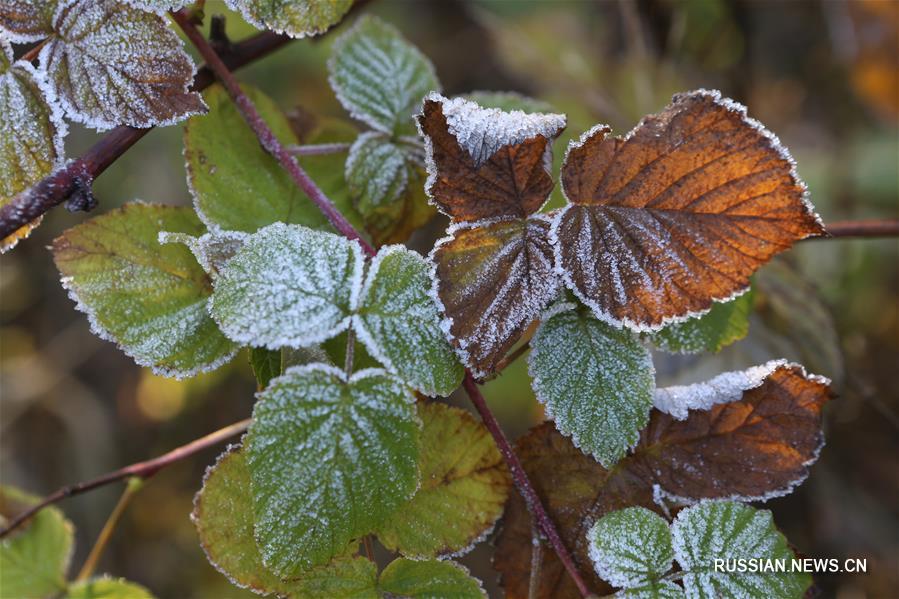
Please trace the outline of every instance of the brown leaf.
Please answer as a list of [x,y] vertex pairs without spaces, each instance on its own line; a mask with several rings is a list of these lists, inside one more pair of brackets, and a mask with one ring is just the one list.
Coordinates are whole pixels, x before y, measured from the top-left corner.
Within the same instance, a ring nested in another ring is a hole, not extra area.
[[40,40],[52,34],[52,18],[56,5],[56,1],[42,0],[4,0],[0,5],[0,30],[10,42],[23,43]]
[[[587,549],[586,532],[596,520],[609,512],[636,504],[659,512],[661,508],[653,501],[653,485],[659,485],[663,493],[689,500],[719,498],[762,499],[786,493],[804,479],[822,444],[821,409],[831,395],[828,387],[820,378],[807,375],[801,367],[786,364],[776,369],[760,386],[745,392],[739,401],[717,405],[707,411],[691,411],[683,422],[653,409],[650,422],[634,452],[609,471],[574,447],[570,440],[557,432],[550,423],[543,423],[518,441],[518,453],[533,484],[593,591],[603,595],[611,589],[594,575]],[[507,505],[502,532],[499,537],[493,566],[500,572],[508,598],[527,597],[531,562],[531,518],[519,495],[514,493]],[[538,597],[566,598],[580,596],[553,552],[544,544]]]
[[560,115],[503,111],[485,108],[460,98],[450,100],[433,93],[426,98],[418,123],[426,142],[428,172],[427,191],[436,205],[454,220],[448,237],[438,243],[431,255],[436,270],[436,294],[455,345],[464,362],[480,377],[490,372],[527,327],[556,296],[560,288],[548,239],[549,220],[544,216],[532,216],[544,204],[554,184],[548,170],[551,164],[551,141],[563,130],[566,119]]
[[791,157],[775,136],[747,116],[745,108],[712,92],[701,90],[675,96],[673,102],[663,112],[645,118],[626,138],[608,138],[608,127],[596,127],[570,146],[562,171],[562,187],[570,203],[554,220],[552,235],[557,259],[567,286],[602,319],[643,331],[657,329],[667,322],[709,310],[714,300],[723,300],[748,287],[748,276],[777,253],[790,247],[794,241],[825,232],[807,200],[805,187],[796,174]]
[[431,258],[435,264],[437,293],[441,309],[450,320],[447,326],[464,361],[479,377],[493,371],[497,363],[516,342],[527,327],[558,294],[560,284],[553,268],[552,250],[547,239],[549,224],[546,218],[532,217],[525,220],[498,221],[484,226],[460,226],[450,230],[450,236],[440,241],[431,253]]

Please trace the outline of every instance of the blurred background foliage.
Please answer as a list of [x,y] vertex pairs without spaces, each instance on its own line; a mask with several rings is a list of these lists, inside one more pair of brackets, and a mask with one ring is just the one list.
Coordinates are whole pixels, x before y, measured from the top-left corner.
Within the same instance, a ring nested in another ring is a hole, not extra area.
[[[364,9],[393,23],[431,58],[449,95],[479,90],[513,90],[530,95],[569,115],[569,127],[555,148],[558,162],[568,141],[599,121],[624,134],[645,114],[663,108],[674,91],[713,87],[748,105],[751,114],[777,133],[793,153],[823,220],[899,217],[899,2],[889,0],[753,1],[749,0],[525,1],[375,0]],[[811,557],[868,557],[867,575],[819,575],[816,582],[826,597],[895,597],[899,589],[899,311],[899,244],[894,240],[808,241],[761,270],[754,279],[756,304],[749,336],[715,356],[657,357],[659,384],[695,381],[725,369],[741,368],[777,357],[792,358],[834,379],[839,398],[827,409],[827,444],[809,479],[792,495],[768,502],[778,524],[801,553]],[[86,217],[57,209],[28,241],[0,260],[0,469],[3,481],[38,494],[157,454],[249,415],[255,385],[244,354],[217,372],[182,382],[158,378],[137,367],[114,346],[95,337],[61,287],[46,245],[59,233]],[[104,558],[100,569],[142,583],[160,597],[250,597],[232,586],[206,562],[188,516],[205,467],[214,461],[216,449],[163,471],[135,497]],[[179,125],[152,132],[95,182],[101,212],[135,199],[188,205]],[[319,40],[301,40],[239,73],[241,79],[263,88],[286,110],[299,106],[316,115],[346,118],[327,84],[325,63],[334,34]],[[485,388],[491,405],[513,438],[543,418],[528,383],[526,360],[520,360]],[[122,489],[110,487],[66,501],[62,506],[78,528],[76,564],[82,561]],[[498,595],[489,560],[491,548],[484,545],[461,560]],[[255,31],[215,0],[206,2],[206,14],[227,13],[227,32],[236,41]],[[437,218],[412,238],[411,245],[425,253],[446,225]],[[96,140],[97,134],[73,125],[66,152],[75,157]],[[467,408],[463,396],[451,400]]]

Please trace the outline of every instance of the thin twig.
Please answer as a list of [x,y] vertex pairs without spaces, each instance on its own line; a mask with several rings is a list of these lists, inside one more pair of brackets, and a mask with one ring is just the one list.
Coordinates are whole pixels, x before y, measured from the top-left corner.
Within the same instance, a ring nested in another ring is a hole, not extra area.
[[116,505],[107,520],[75,580],[80,582],[88,579],[94,572],[101,556],[111,537],[121,516],[132,498],[141,487],[143,483],[143,479],[136,477],[128,478],[125,489]]
[[892,237],[899,236],[899,219],[873,219],[869,220],[847,221],[838,221],[825,225],[828,236],[808,238],[809,240],[835,238],[851,238]]
[[38,503],[12,519],[6,527],[0,531],[0,538],[4,537],[43,508],[68,497],[75,496],[117,481],[132,477],[148,479],[164,468],[179,461],[246,431],[250,423],[250,419],[246,419],[232,424],[150,460],[136,463],[119,469],[90,480],[63,487],[43,499]]
[[[215,51],[191,22],[185,13],[179,11],[171,14],[175,20],[222,83],[246,121],[257,136],[263,148],[275,157],[296,183],[314,202],[338,231],[350,240],[357,240],[367,255],[372,256],[377,252],[354,228],[315,184],[275,136],[259,115],[251,101],[242,91],[234,76],[217,57]],[[586,598],[590,592],[580,575],[568,551],[530,482],[513,449],[481,394],[471,373],[467,371],[463,384],[471,400],[491,434],[512,473],[516,484],[530,510],[578,588]]]
[[374,249],[351,225],[281,143],[258,112],[250,99],[243,92],[234,76],[202,34],[192,23],[188,14],[182,10],[171,13],[173,18],[196,48],[208,65],[225,88],[247,123],[255,134],[263,148],[277,160],[299,188],[311,199],[339,233],[351,240],[357,240],[369,255],[374,255]]
[[540,579],[542,564],[542,543],[538,526],[532,521],[531,565],[530,573],[528,595],[528,599],[536,599],[539,597]]
[[20,60],[31,62],[35,60],[38,56],[43,47],[47,44],[50,38],[47,38],[38,42],[38,43],[21,56]]
[[[89,195],[91,182],[153,128],[140,129],[122,126],[109,132],[79,158],[71,161],[63,168],[49,175],[0,208],[0,239],[4,238],[67,200],[74,195]],[[240,68],[274,51],[289,42],[291,38],[269,32],[263,32],[234,45],[222,56],[222,60],[232,69]],[[206,67],[199,69],[191,89],[200,92],[213,83],[215,78],[211,70]]]
[[363,543],[365,554],[369,561],[373,562],[377,561],[375,559],[371,537],[370,535],[363,535]]
[[321,144],[291,145],[286,147],[287,151],[292,154],[298,156],[318,155],[339,153],[348,151],[352,145],[348,143],[323,143]]
[[354,365],[354,359],[355,337],[354,329],[350,326],[347,331],[347,339],[345,351],[345,359],[344,370],[347,381],[352,374]]
[[501,359],[492,373],[488,376],[484,378],[484,383],[499,376],[502,372],[526,353],[530,350],[530,341],[527,341]]

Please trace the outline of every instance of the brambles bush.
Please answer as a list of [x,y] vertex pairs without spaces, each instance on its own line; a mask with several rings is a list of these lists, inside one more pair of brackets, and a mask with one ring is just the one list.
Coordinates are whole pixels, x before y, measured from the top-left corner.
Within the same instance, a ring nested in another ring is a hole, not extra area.
[[[714,558],[792,558],[795,554],[766,511],[745,505],[788,493],[805,479],[822,446],[821,411],[832,395],[827,380],[779,358],[691,385],[657,388],[651,350],[713,353],[747,335],[752,304],[751,275],[798,240],[826,234],[788,151],[745,107],[709,89],[681,93],[622,137],[597,124],[568,145],[559,173],[553,173],[553,144],[568,122],[538,101],[512,94],[443,95],[434,65],[390,24],[363,15],[337,39],[327,66],[334,95],[363,131],[342,120],[294,123],[260,89],[214,85],[201,96],[190,87],[195,68],[162,15],[187,2],[0,1],[3,54],[0,72],[2,202],[10,206],[63,163],[64,118],[98,129],[184,123],[184,153],[192,208],[133,202],[85,221],[56,238],[51,250],[63,284],[96,333],[157,374],[180,378],[219,368],[245,349],[259,385],[247,433],[208,469],[191,515],[207,559],[234,584],[264,594],[297,597],[483,597],[482,584],[453,559],[492,537],[496,542],[494,564],[510,597],[563,597],[584,593],[578,570],[592,592],[634,597],[803,597],[812,581],[805,573],[716,573]],[[2,592],[15,596],[144,597],[150,591],[112,578],[66,578],[74,531],[57,507],[47,507],[2,541],[0,563]],[[463,386],[477,403],[477,381],[498,375],[527,343],[531,385],[549,420],[518,439],[514,455],[496,425],[438,401]],[[255,26],[298,37],[325,32],[351,8],[349,0],[227,1]],[[444,236],[426,258],[403,244],[439,210],[450,220]],[[8,520],[38,499],[4,487],[0,508]],[[289,148],[314,185],[302,188],[276,155]],[[12,43],[42,42],[37,68],[28,60],[13,61]],[[384,569],[358,549],[374,538],[393,555]],[[557,179],[567,202],[561,209],[545,207]],[[272,134],[266,141],[250,123],[256,116]],[[325,197],[341,218],[320,211]],[[19,230],[4,243],[11,247],[28,232]],[[191,12],[177,18],[189,33]],[[140,479],[155,469],[128,472]]]

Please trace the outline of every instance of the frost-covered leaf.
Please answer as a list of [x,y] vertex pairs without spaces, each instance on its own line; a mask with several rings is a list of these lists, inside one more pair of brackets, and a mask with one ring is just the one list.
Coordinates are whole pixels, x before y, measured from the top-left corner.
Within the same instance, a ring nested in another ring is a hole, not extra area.
[[62,0],[54,15],[54,36],[40,54],[41,68],[56,91],[62,105],[70,118],[100,130],[108,129],[121,124],[139,127],[171,124],[191,115],[205,113],[205,106],[199,94],[189,91],[195,69],[190,57],[184,51],[180,40],[161,17],[114,0]]
[[316,344],[337,334],[347,328],[358,297],[364,263],[361,250],[357,244],[337,235],[316,231],[301,226],[276,223],[260,230],[249,238],[216,279],[209,312],[229,338],[243,344],[274,349],[287,346],[296,348]]
[[641,507],[631,507],[607,514],[597,521],[587,533],[590,546],[590,555],[597,573],[605,580],[617,587],[631,588],[640,587],[655,581],[671,569],[674,558],[668,522],[654,512]]
[[169,11],[178,10],[192,3],[191,0],[124,0],[133,7],[143,10],[156,13],[162,15]]
[[347,557],[337,557],[326,565],[314,568],[304,574],[297,580],[291,583],[291,591],[289,596],[299,599],[384,599],[377,589],[377,564],[364,557]]
[[655,402],[678,414],[687,405],[705,405],[709,408],[685,412],[686,420],[676,420],[671,416],[655,411],[632,460],[653,474],[653,483],[659,485],[664,493],[683,499],[696,500],[703,498],[737,498],[744,501],[763,499],[786,494],[805,479],[823,444],[822,408],[832,395],[826,379],[808,374],[798,365],[775,361],[743,372],[727,373],[706,383],[677,388],[657,389]]
[[282,368],[282,350],[271,350],[263,348],[249,348],[249,360],[257,382],[257,386],[258,390],[263,390],[268,384],[270,380],[281,374]]
[[415,136],[415,129],[411,114],[427,93],[441,88],[430,61],[392,26],[374,17],[364,16],[335,42],[328,64],[330,84],[342,105],[355,118],[364,122],[377,131],[396,136]]
[[228,7],[241,13],[246,20],[259,29],[267,29],[297,38],[315,35],[322,33],[340,21],[352,5],[353,0],[225,0]]
[[16,43],[25,43],[43,39],[53,33],[53,16],[56,9],[57,0],[3,0],[0,4],[0,34],[11,42]]
[[351,540],[378,528],[397,507],[412,496],[418,486],[419,428],[413,397],[401,382],[384,371],[372,369],[355,373],[347,382],[342,371],[322,364],[288,368],[283,375],[271,381],[255,406],[247,444],[247,454],[252,483],[256,538],[266,565],[279,576],[296,577],[306,568],[325,564]]
[[540,209],[554,186],[549,170],[551,165],[551,142],[565,127],[565,116],[555,114],[528,114],[520,111],[506,112],[498,109],[484,108],[462,98],[448,99],[433,92],[427,96],[417,119],[421,133],[425,138],[428,177],[426,189],[439,209],[456,221],[467,222],[500,218],[525,218]]
[[130,581],[103,576],[84,581],[76,582],[70,585],[64,599],[153,599],[153,595],[145,587]]
[[291,586],[266,569],[254,538],[253,507],[249,473],[244,452],[237,448],[230,448],[228,452],[221,455],[215,464],[207,470],[201,490],[197,493],[191,518],[197,530],[201,545],[210,563],[234,584],[263,594],[274,593],[285,596]]
[[140,365],[150,367],[158,374],[181,377],[216,368],[234,356],[238,347],[224,336],[208,313],[207,306],[213,288],[210,279],[187,248],[179,244],[159,245],[158,238],[160,231],[171,231],[196,236],[203,234],[203,227],[190,208],[133,203],[94,218],[68,230],[54,241],[52,248],[55,262],[78,309],[88,314],[94,334],[116,343]]
[[466,411],[437,403],[419,403],[418,413],[423,422],[421,456],[421,486],[412,498],[393,513],[377,531],[379,541],[389,549],[410,557],[419,558],[450,554],[457,555],[468,550],[491,530],[501,514],[511,486],[511,479],[493,440],[486,428]]
[[615,599],[687,599],[683,588],[670,581],[662,580],[638,587],[628,589],[624,589],[615,594]]
[[[205,92],[204,97],[209,107],[209,114],[189,119],[185,128],[184,146],[188,183],[194,198],[194,205],[202,220],[212,229],[253,232],[276,221],[319,228],[327,224],[326,218],[297,186],[277,161],[261,147],[258,140],[222,87],[216,84]],[[270,98],[254,88],[243,86],[245,92],[278,139],[285,145],[297,144],[297,140],[287,119]]]
[[[52,100],[48,101],[47,96],[53,91],[42,85],[38,74],[30,63],[21,61],[11,65],[12,54],[10,48],[4,43],[0,43],[0,114],[4,115],[0,123],[0,206],[10,202],[18,194],[50,173],[62,162],[64,151],[63,142],[67,129],[60,110]],[[21,239],[28,236],[39,219],[0,241],[0,252],[10,249]]]
[[786,599],[803,597],[811,582],[810,574],[794,572],[716,572],[714,567],[715,559],[785,559],[789,561],[795,557],[783,535],[776,529],[770,512],[733,502],[707,501],[681,511],[671,525],[672,542],[676,560],[685,573],[683,581],[688,596],[692,598],[742,597],[764,598],[775,597]]
[[554,420],[559,431],[572,437],[575,445],[598,459],[604,466],[611,467],[639,440],[639,432],[648,422],[654,386],[654,370],[650,353],[630,331],[615,328],[593,317],[588,311],[563,302],[548,310],[532,341],[529,368],[536,397],[546,406],[547,415]]
[[435,293],[439,307],[446,317],[443,327],[449,332],[460,356],[477,376],[483,376],[492,371],[503,357],[515,344],[525,329],[559,293],[560,283],[553,269],[552,251],[547,239],[549,223],[544,217],[536,216],[527,219],[467,224],[449,228],[450,236],[439,241],[429,256],[435,265]]
[[404,150],[383,134],[375,132],[367,132],[360,135],[351,147],[346,163],[346,181],[355,200],[358,210],[363,214],[391,208],[400,199],[408,184],[409,175]]
[[180,243],[186,245],[194,255],[197,261],[210,276],[215,278],[228,262],[242,246],[248,237],[246,233],[235,231],[223,231],[209,232],[197,237],[182,233],[162,231],[159,236],[159,244],[172,243]]
[[[38,599],[65,591],[65,575],[72,555],[74,530],[72,525],[56,507],[47,507],[38,512],[33,518],[0,542],[0,588],[4,597],[20,599]],[[39,498],[32,496],[12,487],[2,486],[0,490],[0,522],[4,523],[37,502]]]
[[381,249],[371,263],[360,298],[358,312],[353,321],[353,326],[359,338],[366,346],[370,354],[411,386],[427,395],[448,395],[460,385],[464,371],[439,326],[440,320],[436,304],[428,292],[430,282],[427,262],[418,254],[401,246],[388,246]]
[[483,589],[479,580],[473,578],[463,566],[451,561],[434,560],[420,561],[399,558],[390,563],[381,574],[379,580],[379,589],[389,596],[405,597],[413,599],[486,599],[487,595]]
[[466,99],[475,103],[485,108],[496,108],[505,111],[521,111],[527,113],[549,113],[555,110],[549,103],[516,92],[500,91],[476,91],[465,95]]
[[675,96],[671,104],[659,114],[646,117],[626,138],[608,138],[609,127],[596,126],[570,145],[562,170],[563,190],[570,204],[554,218],[552,233],[557,262],[567,286],[602,319],[643,331],[656,330],[668,323],[709,310],[714,300],[723,301],[746,288],[751,274],[775,254],[790,247],[794,241],[823,233],[823,227],[807,200],[805,187],[795,172],[793,160],[774,135],[748,116],[744,107],[713,92],[701,90]]
[[682,322],[671,324],[650,335],[650,341],[656,346],[666,351],[680,353],[717,352],[722,348],[746,336],[749,329],[749,315],[752,309],[753,297],[751,290],[730,301],[714,303],[709,312]]

